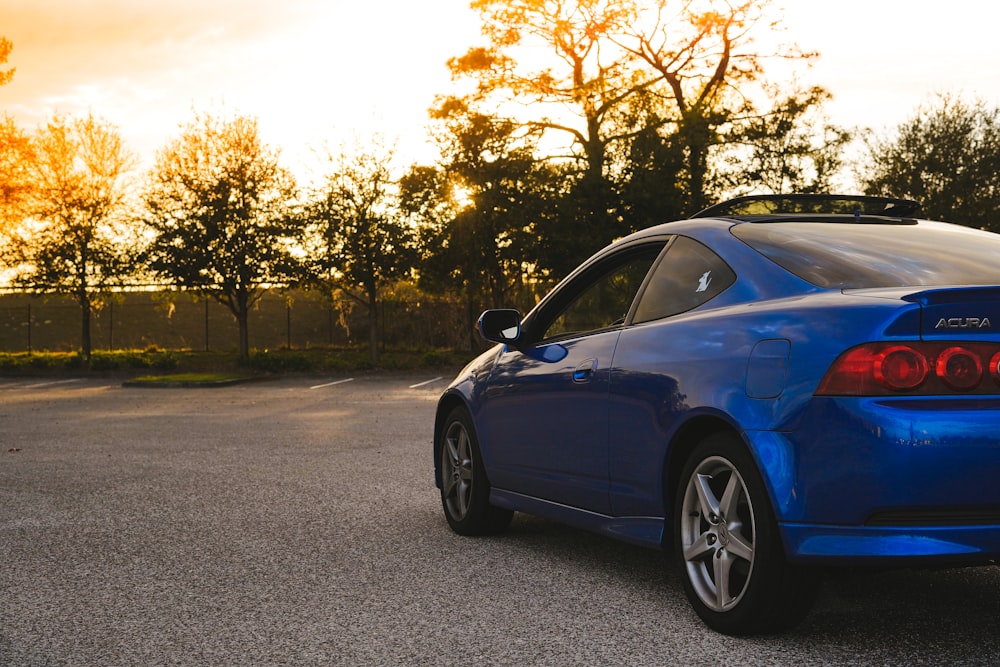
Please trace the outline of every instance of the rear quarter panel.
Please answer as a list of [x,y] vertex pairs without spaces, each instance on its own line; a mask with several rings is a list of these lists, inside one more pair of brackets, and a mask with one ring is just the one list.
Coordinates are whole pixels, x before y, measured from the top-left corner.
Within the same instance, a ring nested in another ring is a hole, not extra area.
[[[917,305],[845,295],[835,291],[767,301],[699,309],[690,313],[628,328],[622,334],[613,363],[610,400],[610,468],[614,513],[621,515],[662,515],[671,491],[664,486],[671,446],[679,432],[692,420],[711,418],[744,436],[774,498],[789,494],[794,452],[760,451],[748,432],[794,430],[828,366],[849,346],[880,338]],[[751,353],[761,341],[787,341],[788,358],[783,371],[784,380],[768,398],[751,398],[747,390]]]

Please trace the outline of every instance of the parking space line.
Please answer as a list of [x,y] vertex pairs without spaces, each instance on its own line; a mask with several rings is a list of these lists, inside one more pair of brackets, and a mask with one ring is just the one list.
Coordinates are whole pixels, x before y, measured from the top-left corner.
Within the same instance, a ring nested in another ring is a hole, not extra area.
[[339,380],[317,385],[311,386],[310,389],[315,389],[327,387],[353,381],[355,378],[348,378],[346,379]]
[[409,388],[418,388],[438,381],[444,378],[443,376],[439,376],[432,379],[422,382],[415,384],[409,386]]
[[74,379],[69,379],[36,383],[27,385],[23,385],[22,388],[29,389],[33,388],[37,388],[55,385],[74,383],[81,381],[78,377]]

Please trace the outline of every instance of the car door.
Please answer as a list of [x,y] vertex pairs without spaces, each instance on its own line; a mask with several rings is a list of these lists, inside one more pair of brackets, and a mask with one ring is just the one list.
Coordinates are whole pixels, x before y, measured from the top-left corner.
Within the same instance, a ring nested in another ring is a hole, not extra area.
[[604,513],[608,512],[608,398],[611,362],[620,331],[638,289],[666,241],[640,245],[607,256],[578,272],[542,303],[525,323],[526,343],[502,350],[492,373],[479,419],[489,452],[492,484],[496,487],[579,508]]
[[[691,362],[713,351],[714,341],[694,339],[675,322],[677,316],[702,306],[727,290],[736,281],[736,274],[717,254],[701,243],[685,236],[676,236],[657,262],[630,316],[629,327],[622,332],[617,345],[610,378],[609,414],[610,418],[609,467],[612,513],[617,516],[654,516],[663,511],[663,466],[666,443],[677,418],[689,408],[686,402],[693,383],[712,383],[702,374],[706,367]],[[729,373],[730,369],[716,368],[712,372]]]

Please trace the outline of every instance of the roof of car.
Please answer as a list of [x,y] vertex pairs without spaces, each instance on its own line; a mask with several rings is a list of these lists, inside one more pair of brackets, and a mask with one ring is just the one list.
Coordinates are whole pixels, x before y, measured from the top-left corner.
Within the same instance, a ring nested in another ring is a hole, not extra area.
[[749,222],[792,220],[799,221],[848,222],[853,221],[888,222],[912,222],[920,213],[921,203],[912,200],[888,197],[828,194],[787,194],[783,195],[749,195],[721,202],[696,213],[690,218],[726,218]]
[[656,237],[680,234],[703,234],[714,228],[718,231],[729,230],[735,225],[759,223],[829,223],[843,225],[853,223],[894,226],[919,224],[916,216],[920,211],[920,204],[912,200],[884,197],[826,194],[789,194],[785,195],[755,195],[736,198],[709,207],[688,218],[666,222],[641,229],[618,240],[615,245],[642,243]]

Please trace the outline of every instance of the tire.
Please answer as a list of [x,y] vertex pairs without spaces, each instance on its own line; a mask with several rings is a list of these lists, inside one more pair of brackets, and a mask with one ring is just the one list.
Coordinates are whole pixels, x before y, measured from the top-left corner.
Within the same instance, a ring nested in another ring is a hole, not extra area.
[[450,412],[443,428],[439,450],[441,501],[448,523],[455,532],[462,535],[492,535],[504,531],[512,519],[513,511],[495,507],[489,504],[490,487],[482,460],[477,439],[467,411],[460,407]]
[[677,493],[673,523],[674,551],[687,597],[698,615],[712,630],[729,635],[774,634],[792,628],[804,618],[815,600],[819,585],[819,572],[788,565],[766,489],[756,466],[742,441],[732,434],[717,434],[707,438],[695,448],[685,465]]

